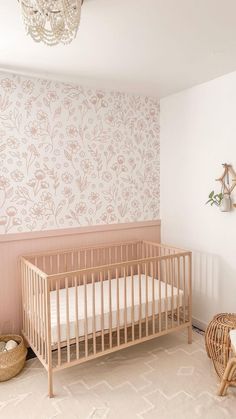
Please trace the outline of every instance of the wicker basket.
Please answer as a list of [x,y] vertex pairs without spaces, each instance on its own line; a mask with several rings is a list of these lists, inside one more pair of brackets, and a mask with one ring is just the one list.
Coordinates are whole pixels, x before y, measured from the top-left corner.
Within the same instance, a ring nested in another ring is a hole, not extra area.
[[228,362],[230,355],[231,344],[229,335],[229,331],[236,328],[236,313],[221,313],[214,316],[213,320],[208,325],[205,335],[205,340],[206,350],[208,355],[212,360],[215,369],[219,377],[222,378]]
[[0,382],[8,380],[15,376],[21,371],[24,366],[27,353],[27,350],[24,344],[23,337],[16,335],[0,335],[0,341],[6,342],[9,340],[15,340],[19,345],[15,348],[6,352],[0,352]]

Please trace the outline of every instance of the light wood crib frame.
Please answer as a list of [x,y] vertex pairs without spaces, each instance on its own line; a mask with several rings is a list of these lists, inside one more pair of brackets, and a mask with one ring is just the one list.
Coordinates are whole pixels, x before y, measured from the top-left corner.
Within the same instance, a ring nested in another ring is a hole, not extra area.
[[23,327],[22,334],[48,372],[48,395],[53,398],[53,372],[66,368],[168,333],[188,327],[188,340],[190,344],[192,339],[191,252],[147,241],[134,241],[66,250],[60,250],[20,257],[23,312]]

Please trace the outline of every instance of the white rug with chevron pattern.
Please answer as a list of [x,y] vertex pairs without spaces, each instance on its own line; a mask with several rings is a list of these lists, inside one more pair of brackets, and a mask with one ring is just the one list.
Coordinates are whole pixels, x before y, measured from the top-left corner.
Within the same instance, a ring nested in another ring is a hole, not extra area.
[[54,389],[56,396],[53,400],[47,397],[47,373],[36,358],[27,361],[25,369],[19,376],[5,383],[0,383],[0,419],[133,419],[217,419],[236,418],[236,389],[229,388],[227,397],[220,398],[216,396],[218,385],[218,379],[206,354],[204,346],[204,338],[201,334],[193,332],[193,345],[188,345],[185,333],[177,333],[159,338],[78,366],[57,373],[54,377]]

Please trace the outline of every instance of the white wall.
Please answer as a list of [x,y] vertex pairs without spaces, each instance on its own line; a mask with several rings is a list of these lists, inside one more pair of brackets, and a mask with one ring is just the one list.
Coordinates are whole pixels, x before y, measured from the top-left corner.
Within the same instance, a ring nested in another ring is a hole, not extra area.
[[220,184],[214,180],[221,175],[223,171],[221,164],[225,162],[233,164],[236,171],[236,72],[165,98],[161,100],[161,201],[162,241],[194,250],[193,285],[193,316],[200,325],[205,325],[216,312],[236,312],[236,209],[229,213],[222,213],[217,208],[204,205],[207,199],[209,192],[213,189],[220,191]]

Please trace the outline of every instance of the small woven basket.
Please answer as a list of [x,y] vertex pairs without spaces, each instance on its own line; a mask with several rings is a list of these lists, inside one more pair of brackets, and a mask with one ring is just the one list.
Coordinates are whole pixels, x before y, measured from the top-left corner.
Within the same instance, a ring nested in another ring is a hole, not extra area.
[[6,342],[9,340],[13,340],[18,343],[17,347],[8,351],[0,352],[0,382],[8,380],[12,378],[18,374],[22,370],[24,366],[27,353],[27,350],[24,344],[23,337],[16,335],[0,335],[0,341]]

